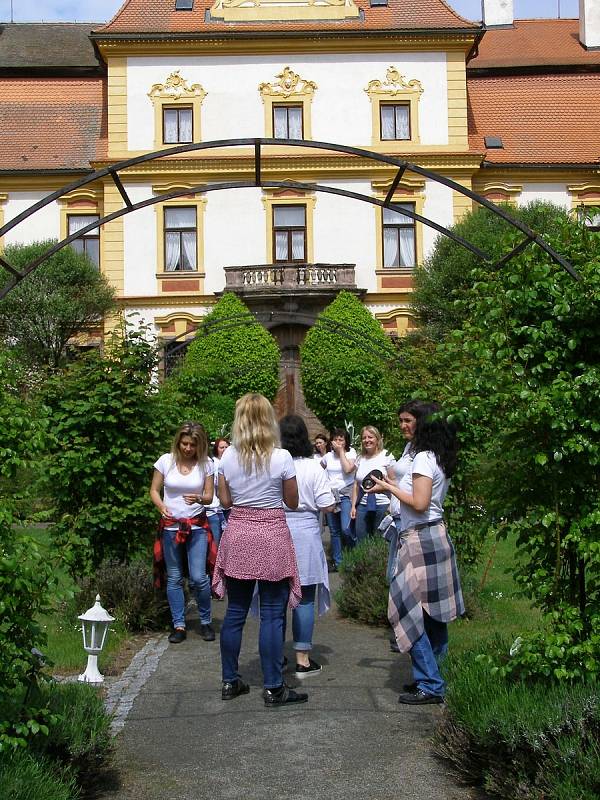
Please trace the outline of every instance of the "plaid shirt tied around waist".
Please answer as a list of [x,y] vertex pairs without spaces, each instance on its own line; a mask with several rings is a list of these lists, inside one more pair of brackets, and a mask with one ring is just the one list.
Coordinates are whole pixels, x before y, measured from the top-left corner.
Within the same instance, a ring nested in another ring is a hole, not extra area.
[[401,652],[408,652],[424,631],[423,610],[436,620],[447,623],[464,614],[465,609],[453,545],[447,533],[445,525],[443,521],[418,529],[410,528],[399,535],[399,549],[396,560],[396,570],[390,586],[388,606],[388,617]]
[[207,556],[206,571],[209,576],[213,574],[217,556],[217,545],[213,537],[205,512],[190,518],[161,517],[158,524],[153,549],[153,565],[154,587],[163,590],[166,586],[166,569],[162,541],[162,535],[167,528],[177,527],[175,539],[175,544],[182,545],[186,543],[192,532],[192,527],[199,527],[204,529],[207,535]]

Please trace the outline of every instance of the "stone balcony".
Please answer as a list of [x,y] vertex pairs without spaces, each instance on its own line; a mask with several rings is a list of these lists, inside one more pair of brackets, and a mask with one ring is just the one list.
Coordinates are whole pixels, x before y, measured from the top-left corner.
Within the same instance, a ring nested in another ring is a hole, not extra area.
[[224,266],[226,278],[225,289],[245,297],[260,295],[278,297],[285,295],[325,293],[334,294],[341,289],[357,291],[355,280],[355,264],[327,264],[284,263],[278,264],[240,266]]

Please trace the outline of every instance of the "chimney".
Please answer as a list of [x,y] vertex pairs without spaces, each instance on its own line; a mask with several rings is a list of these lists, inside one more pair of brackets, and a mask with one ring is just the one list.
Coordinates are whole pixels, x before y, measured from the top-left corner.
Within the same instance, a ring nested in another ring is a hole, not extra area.
[[[486,27],[493,27],[512,26],[514,21],[513,0],[482,0],[482,12],[483,22]],[[586,0],[591,5],[594,0]]]
[[579,0],[579,38],[582,45],[587,49],[596,49],[600,48],[600,5],[597,0]]

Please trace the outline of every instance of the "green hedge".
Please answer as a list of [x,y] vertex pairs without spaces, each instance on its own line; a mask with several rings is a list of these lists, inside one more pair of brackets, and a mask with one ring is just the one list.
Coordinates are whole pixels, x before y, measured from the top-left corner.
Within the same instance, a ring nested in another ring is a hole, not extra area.
[[387,625],[388,594],[389,590],[385,578],[388,555],[388,544],[380,536],[368,538],[349,551],[345,551],[340,568],[342,583],[336,595],[336,600],[340,613],[347,617],[369,625]]

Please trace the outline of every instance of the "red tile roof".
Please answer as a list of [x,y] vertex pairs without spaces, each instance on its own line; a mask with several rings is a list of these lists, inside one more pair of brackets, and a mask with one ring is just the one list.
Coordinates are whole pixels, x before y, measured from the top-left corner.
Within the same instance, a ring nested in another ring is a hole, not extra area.
[[369,0],[355,0],[363,18],[341,21],[301,21],[279,22],[240,22],[206,21],[206,14],[213,4],[213,0],[195,0],[193,11],[175,11],[175,0],[127,0],[122,7],[107,25],[97,29],[95,33],[194,33],[258,31],[265,33],[272,31],[293,29],[298,31],[355,30],[387,30],[392,29],[412,31],[423,29],[437,30],[441,29],[478,30],[478,25],[461,17],[442,0],[388,0],[389,6],[370,7]]
[[487,150],[486,161],[499,164],[508,163],[540,164],[581,163],[598,162],[600,154],[600,73],[585,74],[552,74],[513,76],[473,77],[468,78],[468,116],[470,147],[479,152],[485,152],[484,136],[498,136],[502,138],[504,148]]
[[543,66],[568,66],[600,65],[600,50],[586,50],[579,41],[579,19],[540,19],[536,20],[516,20],[512,28],[488,30],[480,42],[478,56],[469,62],[469,69],[483,69]]
[[90,161],[103,156],[106,150],[105,97],[104,83],[101,78],[32,78],[28,79],[0,78],[0,170],[37,170],[90,169]]

